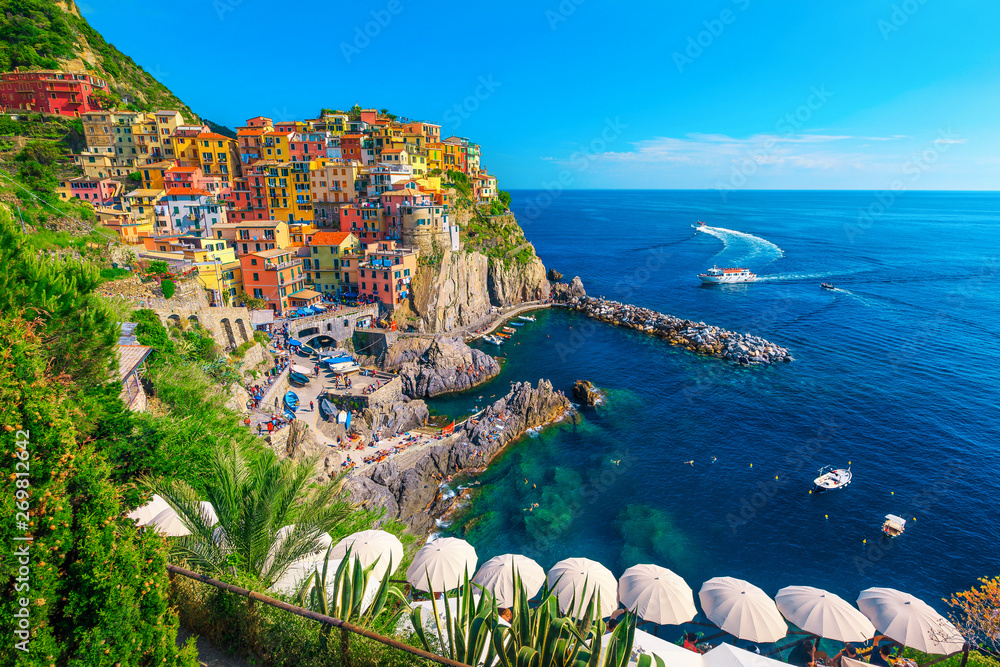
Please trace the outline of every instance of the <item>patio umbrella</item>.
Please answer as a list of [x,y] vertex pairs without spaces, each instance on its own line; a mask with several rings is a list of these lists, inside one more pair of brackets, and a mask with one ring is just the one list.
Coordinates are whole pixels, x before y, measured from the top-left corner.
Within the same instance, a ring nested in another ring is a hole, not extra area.
[[160,496],[154,493],[150,502],[134,510],[127,515],[127,518],[134,520],[140,525],[147,525],[151,519],[164,510],[170,508],[169,504]]
[[[700,654],[641,630],[637,628],[634,632],[634,639],[633,648],[634,652],[658,657],[672,667],[705,667],[705,658]],[[602,646],[602,650],[607,647]]]
[[218,517],[214,507],[209,501],[201,501],[200,506],[203,516],[203,517],[207,519],[206,524],[211,527],[218,523]]
[[777,641],[787,634],[787,626],[773,601],[759,588],[745,581],[729,577],[716,577],[704,583],[699,593],[702,607],[710,621],[721,629],[738,638],[759,643],[768,643]]
[[[270,589],[289,595],[296,595],[308,579],[316,570],[321,574],[325,559],[325,555],[311,555],[292,563]],[[374,599],[382,582],[382,577],[378,572],[373,571],[366,586],[362,600],[362,611],[368,608]],[[327,563],[326,587],[328,595],[333,595],[335,591],[335,581],[336,573],[343,560],[331,557]]]
[[[468,542],[457,538],[440,538],[429,542],[417,552],[406,574],[406,579],[415,589],[427,592],[441,593],[461,586],[466,572],[471,580],[474,573],[478,560],[475,550]],[[431,590],[428,590],[428,577]]]
[[331,553],[331,557],[343,559],[346,555],[347,549],[351,548],[352,557],[357,559],[364,569],[377,562],[376,568],[372,571],[380,578],[392,567],[393,574],[403,560],[403,545],[393,534],[380,530],[366,530],[349,535],[338,542]]
[[791,622],[803,630],[820,637],[837,641],[862,643],[872,638],[875,633],[875,628],[871,621],[846,601],[838,596],[823,590],[806,586],[789,586],[778,591],[775,600],[778,610]]
[[518,554],[506,554],[492,558],[482,565],[472,581],[492,593],[498,606],[502,608],[509,608],[513,606],[516,593],[514,586],[514,571],[516,570],[527,595],[529,599],[538,592],[546,578],[544,570],[534,560]]
[[299,340],[292,338],[287,341],[288,346],[301,346],[301,342]]
[[601,564],[585,558],[568,558],[557,563],[550,569],[547,579],[549,589],[556,594],[560,610],[564,613],[579,613],[584,612],[594,594],[599,595],[600,601],[599,615],[603,618],[611,615],[617,607],[617,582],[611,572]]
[[864,615],[871,619],[878,631],[903,645],[928,654],[947,655],[963,650],[965,641],[955,626],[924,602],[910,594],[888,588],[869,588],[861,593],[857,601],[859,608]]
[[668,569],[656,565],[640,564],[627,569],[619,580],[618,591],[618,599],[625,608],[634,612],[645,621],[666,625],[675,625],[691,621],[697,613],[692,590],[681,577]]
[[147,525],[153,527],[160,533],[169,537],[177,537],[186,536],[191,534],[176,511],[172,508],[168,507],[159,513],[148,522]]
[[723,643],[709,651],[703,656],[705,667],[775,667],[779,666],[788,667],[787,663],[770,658]]

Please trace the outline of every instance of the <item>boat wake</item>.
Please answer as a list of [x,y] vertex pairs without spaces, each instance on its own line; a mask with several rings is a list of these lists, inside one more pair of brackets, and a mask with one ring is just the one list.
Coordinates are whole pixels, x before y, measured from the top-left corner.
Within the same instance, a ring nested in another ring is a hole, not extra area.
[[724,247],[716,256],[727,253],[726,261],[734,265],[758,265],[768,264],[783,257],[784,253],[777,245],[765,239],[744,232],[708,226],[698,227],[698,231],[714,236],[723,242]]

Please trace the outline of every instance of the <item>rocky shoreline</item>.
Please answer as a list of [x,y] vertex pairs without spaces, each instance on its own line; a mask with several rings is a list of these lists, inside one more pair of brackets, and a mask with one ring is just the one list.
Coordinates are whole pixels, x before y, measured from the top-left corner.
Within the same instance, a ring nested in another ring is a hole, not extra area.
[[666,340],[672,345],[684,347],[690,351],[744,365],[760,365],[792,362],[793,358],[787,349],[757,336],[729,331],[700,322],[696,322],[653,311],[649,309],[593,297],[580,297],[570,302],[569,307],[597,320],[658,336]]
[[500,366],[496,359],[482,351],[470,347],[459,337],[434,339],[413,337],[399,340],[387,351],[381,365],[382,370],[399,373],[402,383],[402,393],[411,398],[426,398],[471,389],[490,380],[500,372]]
[[526,382],[513,385],[509,393],[489,406],[474,419],[467,420],[448,438],[439,444],[421,451],[416,461],[401,466],[398,459],[392,458],[364,473],[353,476],[344,484],[352,500],[368,507],[385,509],[388,517],[400,520],[415,534],[427,534],[435,528],[435,520],[452,510],[456,497],[441,494],[441,483],[457,474],[482,471],[508,445],[529,429],[555,422],[572,409],[569,400],[546,380],[539,380],[536,387]]

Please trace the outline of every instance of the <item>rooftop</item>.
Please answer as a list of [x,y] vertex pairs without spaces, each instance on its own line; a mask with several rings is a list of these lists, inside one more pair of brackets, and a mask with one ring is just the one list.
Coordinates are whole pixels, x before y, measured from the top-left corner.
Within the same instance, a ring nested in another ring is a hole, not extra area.
[[139,345],[118,345],[118,370],[119,378],[123,380],[134,372],[152,351],[151,347]]
[[309,244],[310,245],[323,245],[338,246],[352,234],[349,232],[319,232],[313,236]]

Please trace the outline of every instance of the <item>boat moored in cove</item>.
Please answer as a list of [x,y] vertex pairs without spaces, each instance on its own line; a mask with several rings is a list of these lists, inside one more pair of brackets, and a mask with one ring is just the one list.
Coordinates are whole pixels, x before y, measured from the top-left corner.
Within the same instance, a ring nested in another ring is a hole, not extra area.
[[887,514],[881,529],[886,536],[891,538],[901,535],[905,530],[906,520],[898,516],[890,514]]
[[832,290],[836,289],[834,285],[831,283],[827,283],[825,282],[821,284],[821,288],[824,289]]
[[284,400],[285,404],[289,411],[293,413],[296,411],[299,405],[299,399],[296,393],[289,391],[285,395]]
[[849,485],[852,480],[852,473],[850,467],[846,468],[833,468],[833,466],[826,466],[820,469],[818,477],[813,481],[817,491],[834,490],[843,488]]
[[754,282],[758,277],[747,268],[735,267],[737,268],[723,268],[713,267],[705,273],[697,274],[704,284],[720,284],[743,283]]

